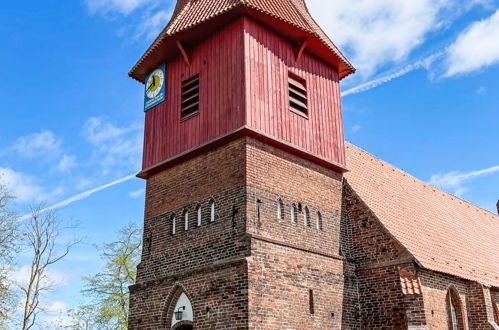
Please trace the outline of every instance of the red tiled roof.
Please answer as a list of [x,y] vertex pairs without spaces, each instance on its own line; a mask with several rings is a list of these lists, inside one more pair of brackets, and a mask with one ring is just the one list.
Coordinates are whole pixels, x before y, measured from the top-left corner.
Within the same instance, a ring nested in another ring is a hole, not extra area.
[[311,16],[303,0],[192,0],[178,0],[172,19],[141,58],[130,71],[130,75],[134,77],[137,70],[145,60],[149,56],[167,39],[176,34],[192,28],[230,11],[236,7],[243,6],[273,17],[284,22],[292,25],[302,30],[315,36],[333,52],[337,56],[347,69],[342,74],[343,77],[356,71],[353,66],[333,43]]
[[413,274],[404,270],[400,269],[399,270],[399,275],[401,283],[402,290],[405,295],[407,295],[422,294],[420,278],[417,274]]
[[454,196],[418,179],[356,147],[346,143],[347,165],[350,171],[345,177],[348,183],[386,228],[416,259],[424,268],[479,282],[485,285],[499,287],[499,216]]

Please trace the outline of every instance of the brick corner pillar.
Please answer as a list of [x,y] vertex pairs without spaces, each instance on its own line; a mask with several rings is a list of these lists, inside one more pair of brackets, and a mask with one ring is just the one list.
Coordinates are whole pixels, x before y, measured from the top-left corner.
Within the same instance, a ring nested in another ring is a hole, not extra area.
[[494,313],[491,296],[489,288],[476,282],[470,282],[468,285],[468,300],[469,328],[475,330],[480,330],[485,329],[489,330],[493,328],[492,324],[495,324]]
[[407,330],[424,330],[428,329],[426,321],[425,311],[423,298],[423,294],[414,294],[412,295],[405,295],[404,298],[405,307],[407,323]]

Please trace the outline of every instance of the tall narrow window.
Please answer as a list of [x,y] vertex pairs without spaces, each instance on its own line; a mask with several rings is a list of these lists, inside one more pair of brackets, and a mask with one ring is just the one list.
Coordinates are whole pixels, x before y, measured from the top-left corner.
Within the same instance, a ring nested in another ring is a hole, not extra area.
[[215,202],[212,200],[210,203],[210,221],[213,222],[215,221]]
[[183,214],[184,218],[184,230],[187,231],[189,230],[189,213],[186,209]]
[[197,226],[200,227],[201,227],[202,223],[202,210],[200,205],[198,205],[196,209],[197,217]]
[[291,221],[294,223],[296,223],[296,219],[297,209],[295,204],[292,204],[290,211],[291,217]]
[[197,74],[183,81],[182,80],[181,93],[181,113],[183,119],[199,111],[200,99],[200,79],[199,74]]
[[303,210],[303,217],[304,225],[305,227],[309,227],[310,226],[309,211],[308,207],[305,207]]
[[307,89],[305,80],[290,72],[289,71],[288,78],[288,82],[289,102],[290,110],[306,116],[308,115],[308,110]]
[[176,221],[175,216],[173,216],[171,217],[172,235],[175,235],[176,233]]
[[279,199],[277,203],[277,216],[278,220],[282,220],[283,219],[283,215],[284,209],[283,203],[281,199]]
[[448,291],[446,299],[446,305],[448,328],[450,330],[460,330],[464,329],[463,324],[463,317],[459,295],[457,291],[454,287],[450,287]]
[[314,294],[313,290],[309,290],[309,310],[310,314],[314,314],[315,313],[314,298]]
[[318,211],[316,215],[316,227],[317,229],[322,231],[323,230],[322,217],[321,213]]

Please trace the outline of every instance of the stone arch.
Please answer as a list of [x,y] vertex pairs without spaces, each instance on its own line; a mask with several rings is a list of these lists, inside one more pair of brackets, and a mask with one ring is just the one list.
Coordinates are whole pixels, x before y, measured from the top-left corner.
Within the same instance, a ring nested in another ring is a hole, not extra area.
[[[162,306],[162,322],[166,329],[177,330],[193,329],[195,317],[194,309],[193,304],[193,300],[191,296],[182,284],[176,283],[174,287],[170,291],[166,298],[163,302]],[[182,295],[185,295],[191,305],[191,311],[192,315],[189,319],[178,322],[174,322],[174,312],[178,302]]]
[[172,327],[170,328],[173,330],[189,330],[194,329],[192,321],[182,321],[176,324]]
[[457,289],[452,285],[448,288],[445,302],[446,306],[446,310],[448,329],[451,330],[464,330],[465,326],[464,311],[462,302]]

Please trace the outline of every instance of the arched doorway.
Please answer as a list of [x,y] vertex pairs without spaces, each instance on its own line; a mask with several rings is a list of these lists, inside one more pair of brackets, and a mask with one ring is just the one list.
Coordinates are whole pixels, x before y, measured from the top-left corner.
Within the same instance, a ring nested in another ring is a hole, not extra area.
[[172,292],[169,297],[167,301],[166,316],[166,323],[167,329],[176,330],[185,330],[194,329],[194,312],[190,297],[187,294],[182,287],[178,286]]

